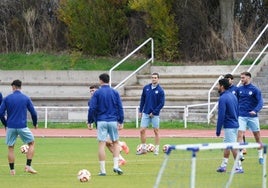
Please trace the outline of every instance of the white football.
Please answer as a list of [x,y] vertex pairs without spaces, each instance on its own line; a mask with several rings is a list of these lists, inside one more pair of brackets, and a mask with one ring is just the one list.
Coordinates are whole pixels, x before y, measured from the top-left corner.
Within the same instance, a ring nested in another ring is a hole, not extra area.
[[153,152],[155,149],[155,145],[151,143],[147,144],[147,148],[146,146],[147,152]]
[[91,174],[88,170],[84,169],[81,170],[80,169],[77,175],[78,180],[81,182],[88,182],[91,178]]
[[20,149],[21,153],[26,154],[28,152],[29,148],[30,147],[26,144],[25,144],[21,146]]
[[162,149],[165,154],[168,150],[170,146],[169,144],[165,144]]
[[136,150],[138,152],[140,152],[142,149],[142,144],[138,144]]

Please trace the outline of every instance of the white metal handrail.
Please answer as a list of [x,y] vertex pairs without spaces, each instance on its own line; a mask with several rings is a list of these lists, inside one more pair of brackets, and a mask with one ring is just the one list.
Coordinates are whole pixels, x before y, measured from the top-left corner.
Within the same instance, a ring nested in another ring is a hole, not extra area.
[[[51,109],[83,109],[87,110],[89,108],[86,106],[53,106],[37,106],[36,109],[44,109],[45,113],[44,118],[44,122],[45,128],[48,128],[48,110]],[[124,109],[135,109],[135,118],[136,128],[140,127],[139,126],[139,106],[123,106]],[[186,111],[186,106],[164,106],[163,109],[183,109],[184,113],[184,127],[187,128],[187,120],[185,115]]]
[[[237,69],[242,63],[246,57],[247,57],[249,53],[259,40],[268,28],[268,23],[263,30],[261,32],[254,42],[252,44],[245,54],[236,66],[231,73],[231,74],[235,74],[234,73]],[[209,125],[211,115],[215,110],[217,107],[218,103],[216,103],[214,107],[210,110],[210,105],[208,105],[208,108],[207,121]],[[215,81],[215,82],[211,88],[210,89],[208,93],[208,104],[212,103],[211,102],[211,93],[213,89],[216,85],[218,83],[219,79],[221,76]],[[250,71],[253,66],[254,66],[257,61],[256,59],[249,69]],[[261,54],[263,54],[266,48],[267,48],[267,44],[264,50],[263,49]],[[258,57],[259,58],[261,55],[258,56]]]
[[[73,107],[67,106],[37,106],[36,109],[44,109],[45,113],[44,121],[45,127],[46,128],[48,128],[48,110],[51,109],[82,109],[86,110],[89,108],[86,106],[71,106]],[[195,104],[183,106],[164,106],[163,109],[183,109],[183,113],[184,128],[187,128],[187,118],[189,115],[189,108],[193,108],[197,107],[204,106],[208,105],[208,103],[203,103],[201,104]],[[139,106],[123,106],[124,109],[135,109],[135,116],[136,128],[140,127],[139,126]],[[263,109],[268,109],[268,105],[264,106],[263,105]],[[212,105],[216,103],[214,102],[209,104]]]
[[142,65],[132,73],[124,79],[118,84],[113,88],[116,89],[120,87],[122,85],[131,77],[144,67],[149,63],[152,62],[153,64],[154,60],[154,43],[152,38],[149,38],[138,47],[129,54],[119,62],[115,65],[109,70],[110,82],[110,87],[112,84],[112,71],[124,62],[135,53],[144,46],[148,43],[151,42],[151,55],[150,59],[149,59]]

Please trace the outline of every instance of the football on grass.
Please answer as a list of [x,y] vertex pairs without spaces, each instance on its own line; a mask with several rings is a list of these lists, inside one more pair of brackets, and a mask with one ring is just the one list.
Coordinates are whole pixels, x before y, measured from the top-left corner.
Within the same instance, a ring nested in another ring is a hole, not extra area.
[[91,178],[91,174],[88,170],[84,169],[81,170],[80,169],[77,175],[78,180],[81,182],[88,182]]
[[25,144],[21,146],[20,149],[21,153],[26,154],[28,152],[29,148],[30,147],[26,144]]
[[165,144],[162,149],[165,154],[168,150],[170,146],[169,144]]
[[136,148],[136,151],[139,152],[142,150],[142,144],[138,144]]
[[146,146],[147,152],[154,152],[155,148],[155,145],[151,143],[147,144],[147,148]]

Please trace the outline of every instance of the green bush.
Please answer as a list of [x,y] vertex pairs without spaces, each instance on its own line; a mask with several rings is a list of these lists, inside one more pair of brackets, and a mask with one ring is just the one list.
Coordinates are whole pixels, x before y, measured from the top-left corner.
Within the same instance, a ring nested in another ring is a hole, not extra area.
[[110,55],[114,53],[120,46],[120,42],[127,35],[128,31],[127,22],[127,18],[124,12],[125,5],[122,3],[118,3],[111,1],[104,0],[92,1],[85,1],[87,0],[77,1],[67,0],[61,2],[59,10],[59,17],[68,27],[68,40],[71,47],[77,50],[81,50],[83,53],[88,54],[101,56],[104,55]]
[[179,54],[178,46],[179,42],[178,37],[178,27],[175,23],[175,15],[171,11],[172,5],[172,1],[158,0],[153,1],[139,0],[140,1],[134,0],[130,0],[130,7],[137,11],[143,12],[144,14],[143,18],[148,28],[148,36],[153,38],[155,42],[155,53],[158,58],[168,61],[172,61],[178,58]]

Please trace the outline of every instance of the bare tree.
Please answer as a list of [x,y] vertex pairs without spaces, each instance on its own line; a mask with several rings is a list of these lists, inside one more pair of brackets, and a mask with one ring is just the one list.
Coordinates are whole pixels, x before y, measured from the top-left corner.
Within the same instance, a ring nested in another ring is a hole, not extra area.
[[234,22],[234,4],[235,4],[234,0],[220,0],[220,8],[221,26],[221,35],[225,43],[228,55],[229,58],[233,58],[233,51],[234,47],[233,40]]
[[35,39],[34,34],[35,24],[37,19],[37,15],[35,9],[30,9],[26,10],[26,12],[23,12],[23,17],[25,20],[27,24],[27,29],[31,40],[32,48],[32,52],[35,52],[36,51],[35,46]]

